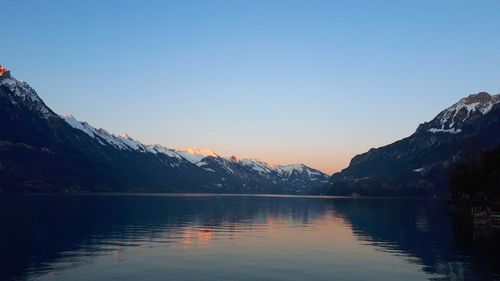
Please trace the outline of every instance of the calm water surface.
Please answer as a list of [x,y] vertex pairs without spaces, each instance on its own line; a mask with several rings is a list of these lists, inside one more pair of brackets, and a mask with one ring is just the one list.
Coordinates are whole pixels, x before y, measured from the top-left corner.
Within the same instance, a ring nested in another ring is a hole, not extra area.
[[191,195],[187,196],[137,195],[16,195],[0,194],[0,280],[267,280],[500,280],[500,249],[498,232],[490,229],[473,230],[449,214],[446,203],[442,200],[333,198]]

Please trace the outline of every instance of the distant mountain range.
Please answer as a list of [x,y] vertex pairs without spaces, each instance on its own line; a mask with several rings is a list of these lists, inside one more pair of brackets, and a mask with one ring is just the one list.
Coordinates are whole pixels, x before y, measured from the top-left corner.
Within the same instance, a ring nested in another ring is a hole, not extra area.
[[[335,195],[446,196],[450,193],[450,179],[456,168],[478,163],[483,151],[491,151],[500,147],[500,95],[492,95],[483,92],[466,97],[439,113],[433,120],[419,125],[415,133],[408,137],[386,146],[370,150],[353,158],[348,168],[329,177],[325,174],[302,164],[275,166],[253,159],[240,159],[234,156],[223,157],[210,150],[177,150],[158,145],[146,145],[126,135],[119,136],[102,129],[98,129],[69,115],[59,115],[53,112],[27,83],[13,78],[8,70],[0,66],[0,180],[0,190],[53,192],[74,191],[145,192],[287,193],[292,194],[310,193]],[[488,172],[488,186],[494,186],[498,178],[496,172]],[[497,168],[488,166],[487,171],[497,171]]]
[[10,72],[4,68],[0,67],[0,156],[0,189],[7,191],[36,191],[51,192],[74,191],[159,192],[214,192],[275,193],[309,193],[312,188],[324,185],[328,182],[328,176],[318,170],[299,164],[275,166],[254,159],[240,159],[236,157],[222,157],[211,151],[190,149],[184,151],[167,148],[160,145],[146,145],[126,135],[118,136],[103,129],[98,129],[69,115],[59,115],[53,112],[27,83],[11,77]]
[[[482,92],[464,98],[438,114],[433,120],[419,125],[415,133],[408,137],[386,146],[372,149],[365,153],[355,156],[348,167],[330,178],[329,184],[315,192],[334,195],[384,195],[391,196],[404,195],[427,196],[448,196],[450,191],[450,177],[457,166],[466,165],[473,162],[484,151],[494,149],[500,146],[500,95],[492,95]],[[497,187],[500,187],[500,182],[496,182]]]

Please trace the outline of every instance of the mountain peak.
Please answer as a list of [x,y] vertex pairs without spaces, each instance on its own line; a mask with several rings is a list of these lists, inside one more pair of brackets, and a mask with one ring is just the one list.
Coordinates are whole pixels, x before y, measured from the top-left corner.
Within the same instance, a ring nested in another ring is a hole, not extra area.
[[199,155],[217,157],[218,155],[211,149],[201,149],[189,147],[183,150],[184,151],[190,154],[194,154]]
[[497,103],[500,103],[500,95],[491,95],[486,92],[479,92],[479,93],[470,95],[460,100],[448,108],[439,113],[429,124],[432,125],[427,130],[428,132],[435,133],[447,133],[456,134],[461,133],[463,124],[470,118],[474,116],[487,114]]
[[33,88],[31,88],[29,84],[23,81],[16,79],[10,75],[10,71],[4,67],[0,65],[0,90],[5,90],[4,93],[9,99],[12,104],[21,104],[26,107],[33,111],[36,111],[43,115],[45,119],[46,118],[56,116],[44,103]]
[[420,125],[414,134],[388,145],[367,151],[354,157],[347,168],[332,176],[327,194],[332,195],[372,195],[397,196],[403,195],[420,196],[450,196],[450,175],[454,174],[454,170],[461,165],[467,165],[461,167],[475,168],[475,162],[485,151],[496,148],[500,143],[498,136],[500,125],[500,95],[491,95],[485,92],[475,94],[464,97],[439,113],[434,119]]
[[463,105],[472,106],[470,110],[479,110],[482,114],[486,114],[491,108],[495,104],[500,102],[500,94],[494,95],[490,95],[489,93],[485,92],[478,92],[480,93],[470,95],[464,98],[463,98],[458,102],[452,106],[452,107],[456,105]]
[[10,72],[10,70],[9,70],[3,66],[1,64],[0,66],[0,80],[7,78],[10,78],[11,77]]
[[467,109],[468,112],[472,111],[473,112],[477,110],[481,112],[483,115],[487,113],[491,110],[492,106],[500,102],[500,94],[495,95],[491,95],[486,92],[478,92],[480,93],[470,95],[460,100],[456,103],[444,111],[451,111],[449,110],[455,111],[463,109]]
[[464,103],[468,104],[480,102],[487,102],[491,100],[493,96],[491,95],[487,92],[480,92],[476,94],[472,94],[467,97],[463,98]]

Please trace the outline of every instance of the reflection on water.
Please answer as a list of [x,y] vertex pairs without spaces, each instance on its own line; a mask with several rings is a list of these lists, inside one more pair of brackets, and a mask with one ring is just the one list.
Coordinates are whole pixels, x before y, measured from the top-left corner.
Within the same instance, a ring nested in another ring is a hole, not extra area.
[[500,249],[497,231],[490,230],[480,235],[449,215],[445,202],[439,200],[319,198],[252,196],[213,196],[201,195],[179,196],[145,195],[15,195],[1,194],[0,199],[0,280],[285,280],[500,280]]

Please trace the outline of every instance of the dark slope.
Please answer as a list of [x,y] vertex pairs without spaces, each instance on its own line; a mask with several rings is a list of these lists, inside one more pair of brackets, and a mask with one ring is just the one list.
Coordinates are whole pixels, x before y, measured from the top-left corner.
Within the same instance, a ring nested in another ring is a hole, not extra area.
[[481,151],[490,149],[500,144],[500,95],[492,96],[486,93],[480,93],[463,99],[439,114],[431,121],[420,125],[413,135],[389,145],[379,148],[370,150],[353,158],[348,168],[332,176],[329,185],[319,192],[337,195],[381,195],[392,196],[397,195],[420,196],[449,195],[449,180],[454,167],[470,158],[474,157]]
[[0,113],[0,180],[3,190],[57,191],[66,190],[90,190],[94,191],[111,190],[119,191],[142,190],[152,190],[165,191],[182,189],[190,191],[190,186],[200,186],[203,182],[202,174],[193,173],[187,176],[194,168],[187,165],[181,173],[172,170],[165,162],[170,159],[161,159],[151,154],[142,154],[130,151],[119,151],[111,147],[102,145],[82,132],[71,127],[55,113],[51,111],[27,84],[16,80],[4,81],[0,85],[0,105],[3,109]]
[[[266,164],[266,172],[260,170],[260,162],[253,160],[226,159],[217,155],[200,157],[198,162],[193,161],[185,152],[179,152],[159,146],[147,146],[127,136],[117,136],[68,116],[61,117],[51,110],[28,84],[8,76],[0,76],[0,164],[0,190],[11,191],[90,191],[151,192],[215,192],[308,193],[312,187],[323,185],[327,179],[327,175],[306,166],[292,165],[274,168]],[[291,173],[283,173],[288,168]]]

